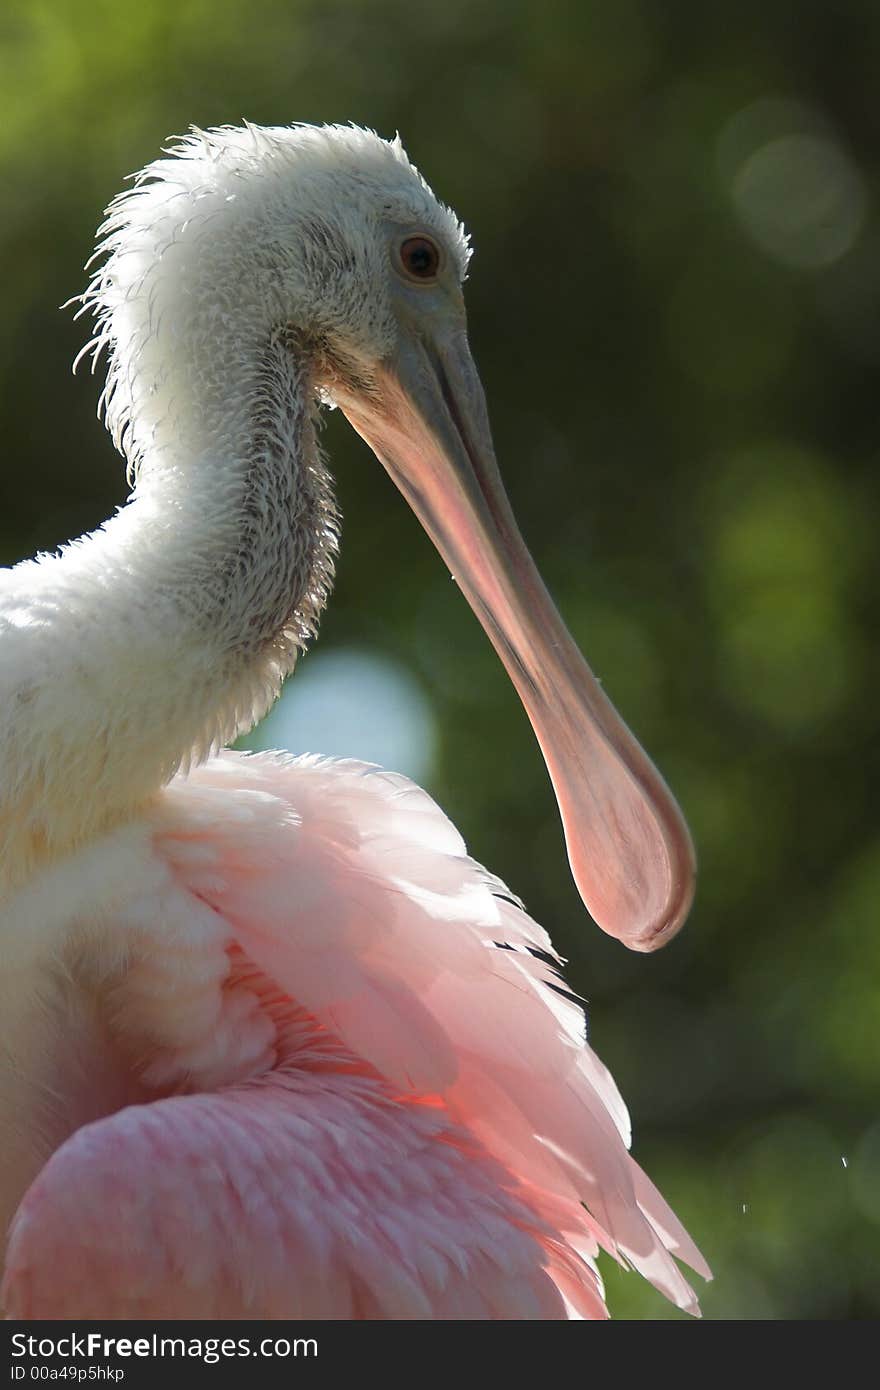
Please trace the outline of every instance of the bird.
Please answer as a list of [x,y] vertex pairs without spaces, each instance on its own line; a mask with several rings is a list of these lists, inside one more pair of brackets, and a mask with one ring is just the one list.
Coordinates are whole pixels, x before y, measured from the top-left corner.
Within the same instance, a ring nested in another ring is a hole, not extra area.
[[470,237],[410,161],[401,143],[356,126],[192,127],[166,147],[109,206],[79,311],[95,316],[85,355],[107,361],[100,410],[129,472],[130,498],[96,531],[3,571],[0,583],[0,1223],[5,1318],[593,1320],[609,1316],[597,1257],[603,1250],[695,1315],[700,1305],[679,1261],[711,1278],[700,1251],[631,1154],[629,1115],[612,1078],[586,1041],[583,1011],[549,938],[510,889],[470,857],[460,835],[430,796],[401,775],[347,758],[234,751],[228,746],[266,713],[316,629],[331,586],[340,522],[318,430],[326,408],[339,408],[405,496],[494,645],[533,724],[557,796],[575,883],[598,925],[638,951],[657,949],[682,926],[694,888],[693,845],[671,793],[594,678],[559,616],[517,529],[494,454],[484,394],[468,345],[463,291]]

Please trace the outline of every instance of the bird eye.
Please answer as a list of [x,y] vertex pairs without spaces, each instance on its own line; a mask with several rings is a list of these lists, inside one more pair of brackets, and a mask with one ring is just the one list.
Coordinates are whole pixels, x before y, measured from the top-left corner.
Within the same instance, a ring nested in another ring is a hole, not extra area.
[[441,262],[440,250],[432,240],[425,236],[420,235],[407,238],[401,245],[399,249],[400,262],[403,269],[410,278],[422,281],[434,280],[439,270]]

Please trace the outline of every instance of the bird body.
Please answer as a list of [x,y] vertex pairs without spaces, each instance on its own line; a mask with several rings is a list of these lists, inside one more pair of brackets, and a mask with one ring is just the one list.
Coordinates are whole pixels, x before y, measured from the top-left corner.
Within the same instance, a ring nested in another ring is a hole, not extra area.
[[[689,902],[689,842],[671,798],[564,634],[545,651],[537,629],[559,621],[522,547],[493,468],[483,402],[466,348],[459,288],[469,253],[460,227],[411,167],[399,145],[351,128],[196,131],[111,206],[98,270],[83,302],[99,316],[94,351],[110,351],[105,414],[134,479],[131,501],[98,532],[0,577],[0,1123],[0,1230],[9,1226],[2,1300],[7,1317],[605,1317],[595,1257],[600,1246],[640,1270],[681,1307],[697,1307],[672,1253],[708,1275],[699,1253],[628,1152],[628,1117],[611,1079],[585,1042],[580,1008],[560,987],[551,942],[506,889],[470,859],[458,834],[428,796],[403,778],[354,762],[219,751],[267,710],[316,625],[331,582],[338,521],[315,427],[321,402],[339,403],[418,511],[513,675],[538,733],[564,813],[572,861],[607,928],[648,950],[677,928]],[[571,775],[570,763],[593,773],[587,795]]]

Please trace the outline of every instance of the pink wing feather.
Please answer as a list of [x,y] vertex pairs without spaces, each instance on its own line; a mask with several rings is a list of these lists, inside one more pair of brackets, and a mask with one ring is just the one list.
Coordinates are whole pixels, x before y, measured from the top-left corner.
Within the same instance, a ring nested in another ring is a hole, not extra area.
[[[429,797],[406,779],[361,764],[323,759],[224,755],[177,788],[191,803],[190,813],[217,844],[217,866],[189,863],[176,812],[163,849],[189,887],[220,912],[249,956],[362,1057],[404,1090],[440,1093],[452,1114],[543,1199],[567,1205],[573,1237],[593,1238],[638,1269],[679,1306],[696,1310],[696,1298],[668,1252],[672,1250],[706,1278],[710,1273],[696,1247],[627,1152],[629,1129],[627,1111],[607,1070],[584,1042],[581,1010],[549,987],[555,979],[530,948],[553,954],[548,935],[503,894],[508,891],[468,857],[460,835]],[[255,801],[248,829],[239,818],[224,827],[218,806],[231,779],[267,801]]]
[[[325,1034],[303,1021],[290,1061],[262,1078],[214,1093],[174,1097],[130,1108],[80,1130],[55,1154],[32,1186],[16,1219],[8,1263],[7,1307],[16,1318],[199,1318],[564,1318],[563,1300],[545,1268],[544,1232],[514,1190],[509,1176],[438,1108],[396,1099],[391,1089]],[[601,1299],[587,1284],[577,1299],[589,1316],[601,1316]]]
[[[53,1156],[23,1202],[10,1245],[7,1306],[19,1316],[108,1316],[107,1298],[120,1316],[605,1317],[593,1259],[599,1245],[640,1271],[677,1305],[696,1313],[696,1299],[672,1255],[711,1277],[696,1247],[628,1153],[628,1114],[609,1074],[584,1042],[581,1010],[551,987],[558,978],[534,950],[553,955],[549,938],[484,870],[467,857],[462,839],[428,796],[403,778],[351,761],[226,753],[170,787],[153,815],[154,844],[196,912],[208,906],[241,958],[254,964],[289,1044],[270,1073],[211,1093],[173,1097],[125,1110],[79,1131]],[[85,1282],[65,1278],[65,1259],[84,1250]],[[299,1009],[293,1025],[276,1010]]]

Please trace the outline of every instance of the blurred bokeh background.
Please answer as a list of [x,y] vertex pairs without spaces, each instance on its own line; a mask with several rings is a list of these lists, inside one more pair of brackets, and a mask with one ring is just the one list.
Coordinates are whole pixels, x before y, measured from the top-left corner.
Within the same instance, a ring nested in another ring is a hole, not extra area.
[[[579,643],[683,802],[700,852],[701,884],[689,927],[658,957],[630,956],[588,922],[569,877],[552,795],[526,719],[476,622],[391,483],[340,417],[325,432],[345,518],[338,582],[320,637],[255,742],[369,756],[419,777],[460,826],[474,854],[510,881],[569,958],[572,983],[589,998],[593,1043],[615,1073],[633,1112],[637,1153],[701,1243],[718,1276],[703,1298],[709,1318],[854,1318],[880,1313],[880,834],[878,830],[877,458],[880,445],[880,10],[874,0],[655,4],[641,0],[184,0],[6,0],[0,12],[0,167],[3,286],[0,319],[0,559],[6,564],[93,527],[124,497],[123,468],[93,416],[100,382],[68,369],[88,330],[56,307],[80,288],[100,211],[125,178],[189,123],[353,121],[403,136],[410,154],[472,229],[476,251],[469,287],[470,333],[490,401],[499,456],[522,528]],[[604,1262],[612,1309],[619,1316],[677,1317],[653,1291]]]

